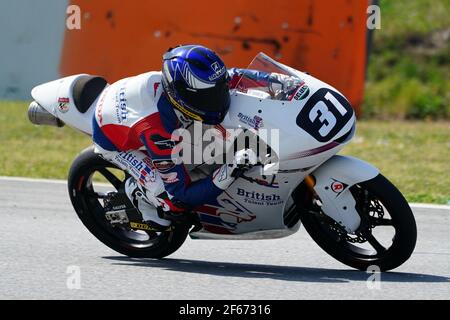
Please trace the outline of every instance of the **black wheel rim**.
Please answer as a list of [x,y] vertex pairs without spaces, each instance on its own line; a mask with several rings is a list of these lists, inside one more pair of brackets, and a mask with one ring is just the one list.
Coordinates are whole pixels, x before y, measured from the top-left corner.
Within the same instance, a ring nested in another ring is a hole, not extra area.
[[[130,176],[125,172],[125,178],[121,179],[109,169],[120,169],[111,164],[100,165],[92,166],[81,175],[77,180],[74,197],[78,200],[82,207],[82,213],[90,215],[96,226],[95,230],[105,234],[112,238],[123,246],[136,249],[147,249],[156,246],[165,238],[169,237],[172,232],[157,232],[132,229],[128,227],[111,225],[105,216],[105,212],[102,201],[106,193],[105,191],[99,191],[93,178],[95,173],[98,173],[106,179],[111,185],[109,192],[118,192],[123,182]],[[100,183],[98,185],[104,188]]]
[[[355,185],[350,189],[357,203],[356,208],[361,218],[361,227],[353,234],[348,234],[343,227],[329,217],[324,214],[319,205],[313,203],[310,209],[310,214],[325,236],[334,242],[351,256],[362,259],[366,261],[383,259],[393,248],[396,244],[396,238],[399,232],[400,226],[396,223],[395,216],[388,210],[388,206],[372,192],[359,185]],[[389,228],[391,232],[382,231],[384,239],[380,241],[379,236],[374,235],[374,231],[381,231],[380,228]]]

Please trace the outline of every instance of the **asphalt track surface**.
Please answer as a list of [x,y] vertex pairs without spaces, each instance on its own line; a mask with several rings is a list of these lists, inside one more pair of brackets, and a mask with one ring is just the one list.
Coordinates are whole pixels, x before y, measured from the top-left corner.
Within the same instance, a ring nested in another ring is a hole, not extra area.
[[[177,252],[163,260],[143,259],[132,259],[121,255],[106,247],[89,233],[78,219],[70,204],[65,183],[0,178],[0,299],[252,299],[450,299],[450,210],[444,207],[413,207],[418,227],[418,242],[412,257],[402,266],[391,272],[381,274],[379,282],[366,282],[370,274],[352,269],[336,261],[320,249],[303,229],[292,236],[278,240],[237,241],[187,240]],[[79,272],[80,288],[76,289],[78,282],[72,277]]]

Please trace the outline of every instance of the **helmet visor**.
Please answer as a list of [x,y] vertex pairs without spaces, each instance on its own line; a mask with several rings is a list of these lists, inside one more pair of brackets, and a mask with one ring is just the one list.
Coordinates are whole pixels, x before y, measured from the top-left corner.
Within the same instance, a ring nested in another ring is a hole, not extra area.
[[180,83],[175,83],[175,89],[179,98],[186,104],[188,105],[190,110],[201,116],[217,113],[224,117],[230,105],[230,96],[229,92],[228,79],[225,77],[217,82],[214,87],[203,89],[195,89],[187,88]]

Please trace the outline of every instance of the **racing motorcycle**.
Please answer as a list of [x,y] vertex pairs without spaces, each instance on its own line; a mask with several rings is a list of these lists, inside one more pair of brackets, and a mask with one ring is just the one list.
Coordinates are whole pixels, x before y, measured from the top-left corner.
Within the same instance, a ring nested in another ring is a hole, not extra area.
[[[157,230],[142,221],[124,193],[123,182],[130,176],[95,153],[92,147],[84,150],[74,160],[68,176],[69,196],[77,215],[92,234],[107,246],[120,253],[131,257],[162,258],[176,251],[189,235],[193,239],[265,239],[286,237],[298,231],[302,224],[314,241],[325,251],[340,262],[357,269],[364,270],[371,266],[377,266],[383,271],[398,267],[410,257],[416,245],[416,223],[409,205],[398,189],[373,166],[357,158],[337,154],[355,135],[355,113],[346,98],[333,87],[309,75],[282,64],[260,52],[251,62],[248,69],[266,72],[288,80],[279,91],[269,84],[253,83],[251,79],[242,79],[231,93],[231,104],[228,115],[218,129],[226,141],[228,130],[239,129],[258,137],[259,144],[265,144],[269,151],[258,164],[241,174],[230,187],[214,201],[193,209],[190,215],[195,218],[182,223],[175,223],[163,230]],[[29,106],[28,115],[31,123],[62,127],[65,123],[87,135],[92,135],[91,125],[96,105],[102,92],[109,85],[104,78],[83,74],[79,74],[42,84],[34,88],[31,93],[34,100]],[[187,168],[191,176],[211,173],[217,165],[210,161]],[[260,134],[264,129],[277,131],[277,149],[267,135]],[[187,148],[196,145],[198,141],[191,141]],[[98,183],[98,176],[108,183]]]

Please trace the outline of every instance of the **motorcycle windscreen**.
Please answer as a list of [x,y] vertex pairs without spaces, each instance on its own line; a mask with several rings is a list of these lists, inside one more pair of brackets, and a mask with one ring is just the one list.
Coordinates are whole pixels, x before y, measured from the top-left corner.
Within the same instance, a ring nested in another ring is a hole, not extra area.
[[298,89],[304,85],[304,81],[300,78],[295,70],[274,60],[262,52],[255,56],[255,57],[246,69],[239,70],[240,74],[240,77],[233,89],[237,90],[237,91],[254,95],[264,99],[281,100],[291,100]]

